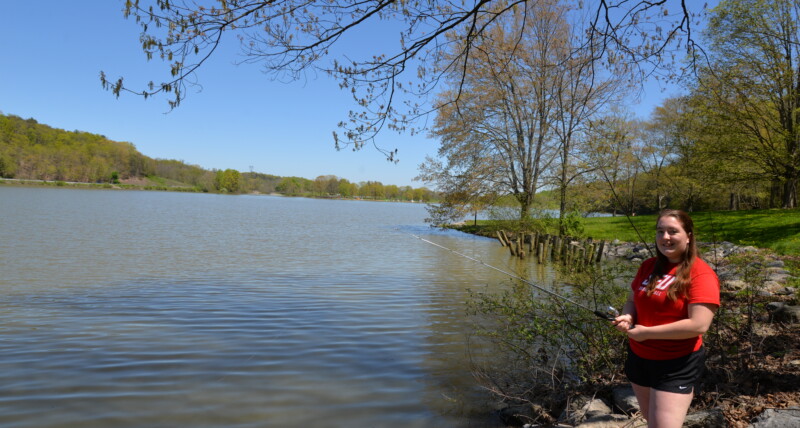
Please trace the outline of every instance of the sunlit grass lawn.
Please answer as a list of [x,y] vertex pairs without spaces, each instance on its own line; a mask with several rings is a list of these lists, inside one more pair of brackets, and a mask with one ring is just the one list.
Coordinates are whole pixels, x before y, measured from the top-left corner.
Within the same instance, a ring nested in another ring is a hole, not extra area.
[[[740,245],[750,245],[760,248],[769,248],[781,254],[800,255],[800,209],[773,209],[767,210],[696,212],[690,214],[695,224],[697,240],[701,242],[727,241]],[[654,241],[656,215],[644,215],[629,218],[622,217],[596,217],[584,219],[585,235],[597,239],[618,240],[630,242],[635,242],[640,240],[631,222],[639,230],[643,239],[649,242]]]

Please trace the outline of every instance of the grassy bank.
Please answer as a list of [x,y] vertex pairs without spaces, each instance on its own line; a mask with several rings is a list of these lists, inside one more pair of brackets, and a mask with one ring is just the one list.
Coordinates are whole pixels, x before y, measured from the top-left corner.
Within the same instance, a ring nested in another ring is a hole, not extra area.
[[[718,242],[727,241],[738,245],[769,249],[781,255],[800,255],[800,209],[772,209],[766,210],[695,212],[691,213],[699,242]],[[626,242],[654,241],[656,214],[627,217],[623,216],[611,217],[594,217],[581,219],[578,229],[582,229],[579,237],[589,237],[602,240],[618,240]],[[475,225],[471,222],[455,228],[464,232],[487,236],[495,236],[495,230],[516,230],[518,224],[513,222],[484,220]],[[531,222],[538,227],[544,229],[545,233],[557,233],[557,219],[545,219]]]
[[[774,209],[766,210],[695,212],[691,214],[699,242],[713,242],[728,241],[738,245],[748,245],[772,250],[779,254],[790,255],[800,255],[800,209]],[[640,240],[631,222],[646,241],[653,241],[656,215],[644,215],[629,218],[623,217],[597,217],[584,219],[583,223],[585,236],[601,239],[635,242]]]
[[204,190],[177,182],[169,182],[163,179],[152,179],[148,178],[134,184],[124,183],[96,183],[76,182],[54,181],[36,180],[14,179],[0,179],[0,185],[21,186],[50,187],[61,187],[91,189],[110,189],[164,191],[189,192],[202,192]]

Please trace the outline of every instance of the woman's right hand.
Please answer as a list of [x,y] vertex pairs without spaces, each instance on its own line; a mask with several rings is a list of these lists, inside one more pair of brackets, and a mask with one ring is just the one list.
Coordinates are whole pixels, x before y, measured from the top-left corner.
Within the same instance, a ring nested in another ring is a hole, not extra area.
[[622,332],[626,332],[633,327],[633,318],[631,314],[624,314],[615,318],[612,323],[618,331]]

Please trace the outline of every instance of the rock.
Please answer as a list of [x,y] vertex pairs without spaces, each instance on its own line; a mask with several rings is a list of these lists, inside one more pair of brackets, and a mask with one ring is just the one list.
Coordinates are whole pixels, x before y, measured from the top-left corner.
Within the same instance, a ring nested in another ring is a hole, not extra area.
[[735,280],[731,280],[725,281],[723,282],[723,286],[728,289],[734,291],[738,291],[742,290],[746,288],[748,284],[744,281],[739,279],[733,279]]
[[714,428],[727,426],[727,423],[722,410],[723,409],[717,408],[705,410],[691,413],[687,415],[682,428]]
[[525,423],[526,420],[530,420],[530,406],[522,405],[515,405],[503,408],[497,411],[497,415],[505,426],[516,427],[522,427]]
[[784,283],[790,278],[792,278],[792,276],[788,274],[778,273],[770,273],[767,278],[767,282],[777,282]]
[[756,418],[749,428],[773,428],[796,427],[800,427],[800,407],[790,407],[792,408],[780,409],[768,409]]
[[781,260],[773,260],[767,263],[767,267],[772,267],[783,268],[784,266],[784,262]]
[[772,302],[767,304],[766,308],[769,315],[770,322],[795,322],[800,321],[800,306],[791,306],[781,302]]
[[724,282],[725,281],[738,279],[738,275],[734,272],[728,269],[719,269],[718,268],[717,273],[719,280]]
[[783,267],[784,265],[783,260],[771,260],[767,262],[767,267]]
[[559,418],[559,422],[561,422],[572,425],[577,425],[589,419],[605,415],[611,415],[612,412],[610,407],[604,400],[596,398],[592,398],[581,396],[570,402]]
[[786,296],[795,294],[795,289],[791,287],[783,287],[783,288],[775,292],[776,295],[781,295],[779,296],[788,295]]
[[628,415],[634,414],[640,410],[638,401],[631,386],[629,385],[614,388],[612,392],[613,396],[614,406],[624,413]]
[[608,414],[606,415],[600,415],[590,418],[575,426],[575,428],[620,428],[630,426],[631,422],[631,418],[623,415],[615,414]]

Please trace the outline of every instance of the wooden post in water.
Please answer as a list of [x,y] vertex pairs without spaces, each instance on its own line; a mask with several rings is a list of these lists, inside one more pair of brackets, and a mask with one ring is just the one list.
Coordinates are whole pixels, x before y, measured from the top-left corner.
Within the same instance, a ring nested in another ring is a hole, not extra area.
[[558,262],[561,258],[561,254],[562,238],[557,236],[555,237],[554,238],[554,246],[553,259]]
[[596,250],[596,244],[590,243],[587,246],[586,263],[587,265],[592,264],[594,257],[594,253]]
[[517,256],[517,242],[515,241],[510,240],[507,236],[506,238],[509,245],[508,246],[512,256]]
[[602,260],[603,255],[606,243],[606,241],[604,240],[600,242],[596,258],[596,262],[600,263]]
[[545,263],[550,262],[550,258],[551,244],[547,234],[544,243],[544,250],[543,259]]
[[570,247],[570,264],[573,269],[577,269],[578,252],[579,246],[578,244],[572,244],[571,242]]
[[502,231],[499,230],[496,232],[498,239],[503,247],[505,247],[507,246],[505,240],[504,242]]
[[541,264],[543,263],[544,247],[543,249],[544,243],[540,241],[537,245],[538,245],[538,252],[537,250],[538,256],[538,263]]

